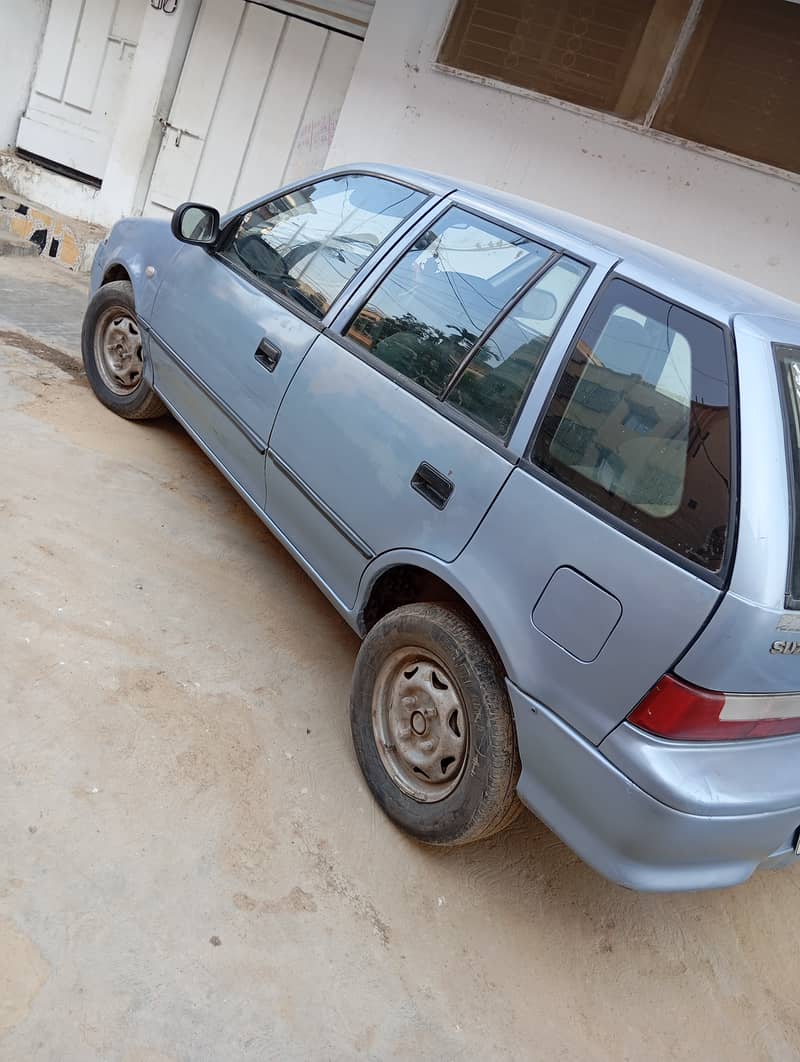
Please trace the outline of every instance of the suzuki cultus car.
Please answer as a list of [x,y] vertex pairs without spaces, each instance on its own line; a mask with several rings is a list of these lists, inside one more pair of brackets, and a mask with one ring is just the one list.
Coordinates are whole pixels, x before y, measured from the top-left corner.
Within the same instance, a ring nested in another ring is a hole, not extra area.
[[278,190],[223,217],[203,204],[182,204],[171,220],[139,219],[118,222],[97,252],[83,334],[85,370],[99,400],[124,418],[144,419],[172,413],[363,638],[353,680],[351,714],[355,751],[367,783],[388,817],[418,840],[443,846],[470,842],[502,830],[526,804],[587,862],[614,881],[642,890],[697,889],[741,883],[759,866],[791,863],[800,847],[800,307],[672,253],[525,200],[413,171],[359,165],[330,171]]

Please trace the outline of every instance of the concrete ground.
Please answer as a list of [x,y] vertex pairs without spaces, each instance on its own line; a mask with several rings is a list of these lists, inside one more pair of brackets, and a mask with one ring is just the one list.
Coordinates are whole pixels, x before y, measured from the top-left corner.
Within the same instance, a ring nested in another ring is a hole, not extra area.
[[348,686],[358,640],[182,431],[171,421],[131,425],[97,404],[72,359],[85,295],[80,282],[46,261],[0,258],[0,1013],[1,1062],[183,1062],[322,1059],[795,1060],[800,1056],[798,873],[764,873],[738,889],[708,894],[653,896],[631,894],[600,879],[527,813],[507,835],[462,851],[427,850],[404,838],[375,810],[354,762],[347,725]]

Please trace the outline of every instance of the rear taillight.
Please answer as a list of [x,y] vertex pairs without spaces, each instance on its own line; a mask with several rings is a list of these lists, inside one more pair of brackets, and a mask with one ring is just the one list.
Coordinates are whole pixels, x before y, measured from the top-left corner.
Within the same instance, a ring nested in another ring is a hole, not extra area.
[[761,695],[725,694],[693,687],[671,675],[665,675],[628,716],[628,722],[644,730],[662,737],[679,740],[719,741],[763,738],[800,733],[800,694]]

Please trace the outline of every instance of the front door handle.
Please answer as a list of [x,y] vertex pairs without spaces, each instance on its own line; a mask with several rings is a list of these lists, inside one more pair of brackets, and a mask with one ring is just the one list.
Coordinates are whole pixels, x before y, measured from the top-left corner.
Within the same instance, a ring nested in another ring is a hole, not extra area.
[[255,360],[270,372],[273,372],[277,366],[282,354],[281,349],[271,343],[267,338],[261,340],[255,354]]
[[411,481],[411,487],[435,507],[441,511],[445,508],[454,490],[454,483],[448,478],[428,463],[423,461],[416,470]]

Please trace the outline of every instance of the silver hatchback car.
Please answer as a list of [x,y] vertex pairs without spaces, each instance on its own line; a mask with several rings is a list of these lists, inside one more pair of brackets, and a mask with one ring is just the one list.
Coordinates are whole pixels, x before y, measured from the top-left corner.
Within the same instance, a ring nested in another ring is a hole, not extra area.
[[758,866],[790,863],[800,850],[800,359],[800,307],[671,253],[531,202],[414,171],[354,165],[287,186],[222,218],[211,206],[183,204],[169,221],[138,219],[118,222],[96,255],[82,339],[86,373],[100,401],[125,418],[176,417],[363,639],[354,674],[350,717],[356,754],[370,789],[388,816],[415,838],[433,844],[467,843],[501,830],[525,804],[592,866],[618,883],[644,890],[701,889],[744,882]]

